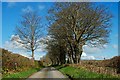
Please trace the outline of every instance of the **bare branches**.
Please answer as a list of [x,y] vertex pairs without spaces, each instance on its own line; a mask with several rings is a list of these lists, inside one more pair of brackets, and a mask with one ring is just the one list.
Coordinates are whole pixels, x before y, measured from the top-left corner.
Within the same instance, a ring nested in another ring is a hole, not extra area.
[[18,37],[20,37],[21,41],[17,41],[22,44],[23,44],[23,48],[24,47],[28,50],[32,51],[32,56],[34,59],[34,49],[35,51],[38,47],[39,46],[37,42],[40,38],[42,34],[41,29],[41,27],[40,22],[41,24],[40,20],[40,16],[38,16],[38,14],[34,12],[30,11],[26,13],[22,16],[22,19],[20,24],[17,28],[16,26],[16,34],[20,36]]
[[[71,54],[72,53],[73,59],[75,62],[79,62],[77,58],[76,60],[77,56],[79,59],[82,53],[82,46],[86,44],[90,44],[95,46],[100,44],[102,45],[107,43],[108,41],[110,31],[111,21],[112,16],[111,13],[109,13],[106,7],[102,7],[91,3],[56,3],[54,7],[51,10],[50,8],[48,19],[49,17],[49,21],[52,22],[49,32],[49,36],[50,35],[54,36],[54,39],[56,39],[56,42],[64,42],[64,45],[67,45],[67,50],[70,50],[65,52],[67,53],[67,52],[71,55]],[[69,53],[71,51],[73,51],[74,52]],[[61,45],[63,45],[62,43]],[[69,57],[71,57],[70,55]]]

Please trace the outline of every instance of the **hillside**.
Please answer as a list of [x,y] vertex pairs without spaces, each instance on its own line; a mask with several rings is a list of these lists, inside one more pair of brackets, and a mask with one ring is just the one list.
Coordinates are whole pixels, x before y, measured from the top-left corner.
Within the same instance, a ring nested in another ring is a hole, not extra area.
[[120,68],[120,56],[116,56],[110,59],[102,60],[84,60],[82,62],[81,60],[82,64],[87,64],[96,66],[101,67],[107,67],[116,68]]
[[17,54],[15,54],[7,50],[3,49],[0,49],[1,50],[2,50],[2,66],[3,72],[2,70],[3,74],[5,73],[12,72],[16,72],[23,71],[30,68],[34,67],[38,67],[42,65],[40,62],[41,61],[35,61],[35,65],[33,62],[34,61],[30,59],[21,55]]
[[120,76],[120,56],[116,56],[110,59],[104,60],[82,60],[80,64],[70,64],[70,66],[78,68],[82,67],[88,70],[89,71],[98,73],[103,74],[108,74],[113,75]]

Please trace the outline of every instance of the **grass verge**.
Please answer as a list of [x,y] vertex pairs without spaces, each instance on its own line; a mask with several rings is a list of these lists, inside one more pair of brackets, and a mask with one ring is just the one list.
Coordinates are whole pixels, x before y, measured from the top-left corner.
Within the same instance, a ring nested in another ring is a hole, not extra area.
[[27,70],[19,72],[14,73],[12,74],[8,74],[4,75],[2,80],[9,78],[26,78],[33,74],[34,73],[40,70],[42,67],[38,68],[31,68]]
[[61,67],[63,66],[56,66],[55,68],[57,69],[64,74],[70,77],[71,78],[118,78],[118,77],[110,75],[97,73],[88,71],[84,68],[77,68],[69,66]]

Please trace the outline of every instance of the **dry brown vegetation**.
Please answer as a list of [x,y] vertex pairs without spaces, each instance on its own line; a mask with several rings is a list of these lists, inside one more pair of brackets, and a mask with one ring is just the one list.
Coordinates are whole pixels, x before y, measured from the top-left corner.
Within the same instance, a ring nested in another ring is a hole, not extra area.
[[82,67],[90,71],[100,73],[108,74],[118,76],[120,76],[120,56],[116,56],[116,57],[111,58],[113,59],[103,60],[84,60],[80,62],[82,63],[78,64],[70,64],[70,66],[78,67],[76,68]]
[[38,67],[43,64],[40,63],[40,61],[35,61],[35,65],[33,61],[34,60],[29,59],[29,58],[22,56],[18,54],[14,54],[11,52],[7,50],[3,49],[1,49],[2,51],[2,65],[3,73],[13,72],[22,71],[26,69],[28,69],[34,67]]

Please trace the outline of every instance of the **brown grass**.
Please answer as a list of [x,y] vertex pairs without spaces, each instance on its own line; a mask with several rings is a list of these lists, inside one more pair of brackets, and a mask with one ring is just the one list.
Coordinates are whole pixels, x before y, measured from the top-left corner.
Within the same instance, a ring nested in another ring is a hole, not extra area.
[[119,70],[120,68],[120,55],[119,57],[115,56],[117,57],[113,57],[112,59],[106,60],[84,60],[80,62],[82,63],[76,64],[71,64],[69,65],[77,68],[81,68],[81,67],[86,69],[92,72],[95,72],[104,74],[108,74],[116,76],[120,76]]
[[39,61],[35,61],[35,63],[32,62],[34,61],[26,57],[22,56],[18,54],[15,54],[7,50],[3,49],[2,50],[2,67],[3,71],[1,72],[6,73],[12,73],[16,72],[20,71],[18,72],[26,70],[33,67],[38,67],[42,64],[38,64],[41,62]]

